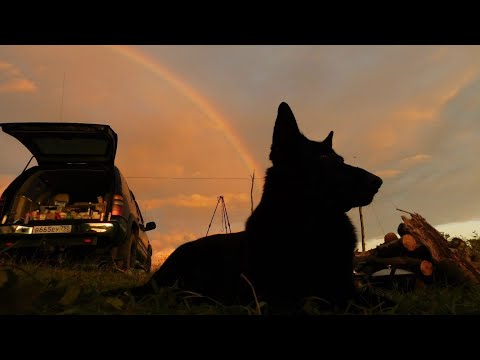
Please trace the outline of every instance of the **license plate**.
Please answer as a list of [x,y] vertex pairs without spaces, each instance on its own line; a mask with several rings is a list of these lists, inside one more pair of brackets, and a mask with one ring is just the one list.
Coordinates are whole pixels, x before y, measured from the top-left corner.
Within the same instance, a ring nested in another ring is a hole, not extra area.
[[70,233],[72,230],[72,225],[47,225],[45,226],[34,226],[33,229],[33,234],[37,234],[56,233]]

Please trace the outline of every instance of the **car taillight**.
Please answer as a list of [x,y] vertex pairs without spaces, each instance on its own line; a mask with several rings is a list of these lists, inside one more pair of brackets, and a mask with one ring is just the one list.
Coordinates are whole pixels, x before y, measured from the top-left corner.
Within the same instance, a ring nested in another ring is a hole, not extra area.
[[124,203],[124,199],[122,195],[114,195],[113,199],[112,210],[111,214],[114,215],[121,215],[123,210]]

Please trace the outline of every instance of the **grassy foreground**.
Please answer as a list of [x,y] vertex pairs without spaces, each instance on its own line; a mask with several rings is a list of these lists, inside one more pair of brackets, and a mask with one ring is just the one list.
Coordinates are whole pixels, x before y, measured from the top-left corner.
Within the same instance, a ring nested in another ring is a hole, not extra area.
[[[128,288],[140,285],[148,280],[148,275],[143,272],[133,272],[89,271],[78,269],[29,264],[30,265],[4,265],[0,267],[0,314],[52,315],[256,315],[264,313],[265,304],[254,303],[243,306],[226,306],[197,294],[176,289],[160,289],[157,293],[136,300],[126,294],[107,296],[103,292],[110,290]],[[480,314],[480,288],[444,286],[432,286],[407,293],[399,290],[374,290],[395,302],[395,306],[387,308],[380,305],[360,308],[353,305],[339,314],[392,315],[445,315]],[[304,309],[307,314],[318,315],[333,314],[318,310],[315,299],[307,301]]]

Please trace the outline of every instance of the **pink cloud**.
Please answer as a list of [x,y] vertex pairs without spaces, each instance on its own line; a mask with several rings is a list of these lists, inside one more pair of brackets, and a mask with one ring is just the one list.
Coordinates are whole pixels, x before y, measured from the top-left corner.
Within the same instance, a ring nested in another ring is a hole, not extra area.
[[34,92],[38,89],[35,83],[25,77],[20,70],[13,65],[8,63],[0,62],[0,93],[13,93]]

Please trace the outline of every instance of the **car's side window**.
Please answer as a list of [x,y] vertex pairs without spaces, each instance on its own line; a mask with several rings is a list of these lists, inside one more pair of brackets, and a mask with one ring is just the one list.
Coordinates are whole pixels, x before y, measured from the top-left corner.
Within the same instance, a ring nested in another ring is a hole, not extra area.
[[129,192],[130,190],[130,195],[132,202],[136,202],[135,196],[134,195],[132,191],[130,189]]
[[137,202],[136,203],[135,197],[132,191],[130,189],[130,193],[132,201],[135,204],[137,213],[139,217],[140,222],[143,224],[144,222],[143,217]]
[[139,207],[136,201],[135,202],[137,209],[137,211],[139,215],[140,220],[143,225],[144,222],[143,217]]

